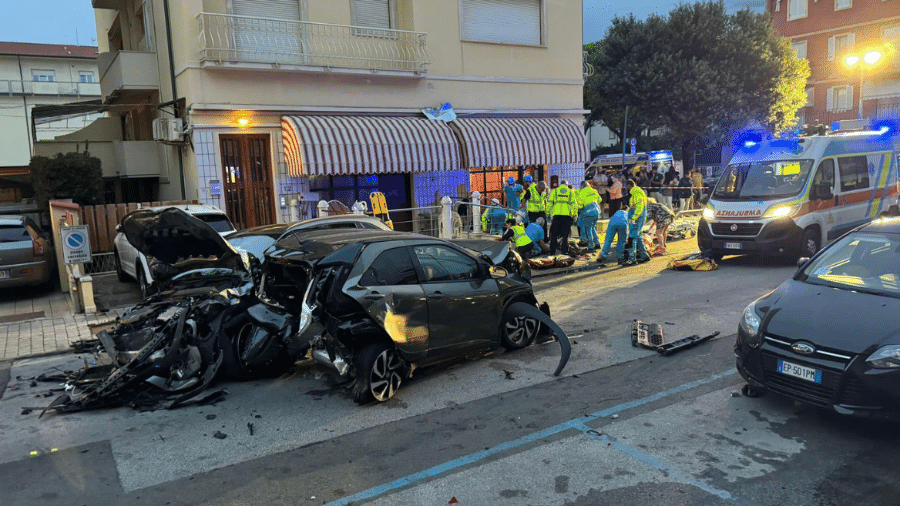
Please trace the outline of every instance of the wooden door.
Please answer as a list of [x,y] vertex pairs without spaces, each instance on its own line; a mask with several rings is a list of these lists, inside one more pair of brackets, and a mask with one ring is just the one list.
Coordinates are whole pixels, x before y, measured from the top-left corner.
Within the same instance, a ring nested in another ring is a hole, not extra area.
[[246,135],[220,135],[220,145],[222,157],[225,205],[225,211],[237,229],[241,229],[274,223],[276,219],[270,149],[269,134]]

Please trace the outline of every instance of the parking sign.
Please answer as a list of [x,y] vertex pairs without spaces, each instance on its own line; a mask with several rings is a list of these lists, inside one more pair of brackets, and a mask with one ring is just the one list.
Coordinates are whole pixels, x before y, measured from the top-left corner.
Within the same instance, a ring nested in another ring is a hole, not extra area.
[[84,225],[80,226],[63,227],[60,229],[61,233],[61,240],[65,265],[66,264],[91,263],[91,255],[90,244],[88,238],[88,227]]

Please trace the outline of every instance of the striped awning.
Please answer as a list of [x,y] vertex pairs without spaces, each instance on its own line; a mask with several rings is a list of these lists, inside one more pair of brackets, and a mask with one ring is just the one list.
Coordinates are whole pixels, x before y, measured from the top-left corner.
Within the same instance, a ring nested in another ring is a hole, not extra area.
[[483,167],[533,165],[552,165],[590,162],[590,156],[582,127],[573,121],[562,118],[458,118],[449,124],[458,131],[464,147],[466,167]]
[[326,116],[283,116],[282,129],[286,162],[291,177],[323,175],[398,173],[461,170],[461,151],[454,133],[444,122],[415,118]]

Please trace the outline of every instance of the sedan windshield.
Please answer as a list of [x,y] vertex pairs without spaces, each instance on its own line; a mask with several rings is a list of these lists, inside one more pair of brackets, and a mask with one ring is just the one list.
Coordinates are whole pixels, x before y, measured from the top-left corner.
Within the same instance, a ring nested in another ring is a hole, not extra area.
[[754,199],[764,200],[790,197],[798,194],[802,191],[812,166],[812,160],[786,160],[742,163],[729,165],[719,180],[712,197],[720,200]]
[[891,296],[900,297],[900,235],[879,233],[856,233],[847,236],[831,246],[805,268],[799,279],[808,283]]

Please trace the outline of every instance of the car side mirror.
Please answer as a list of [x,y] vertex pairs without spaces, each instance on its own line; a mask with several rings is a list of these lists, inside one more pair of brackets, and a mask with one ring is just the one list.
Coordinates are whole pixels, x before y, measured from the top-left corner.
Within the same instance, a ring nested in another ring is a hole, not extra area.
[[824,184],[819,184],[814,187],[814,193],[813,197],[820,200],[824,200],[831,199],[833,196],[832,192],[831,185],[826,183]]
[[508,276],[508,272],[505,268],[497,266],[490,266],[489,270],[491,277],[495,279],[499,279],[504,278]]
[[810,259],[810,257],[800,257],[797,262],[797,267],[802,269],[805,265]]
[[115,230],[118,232],[122,232],[122,226],[121,224],[117,224],[115,227]]

